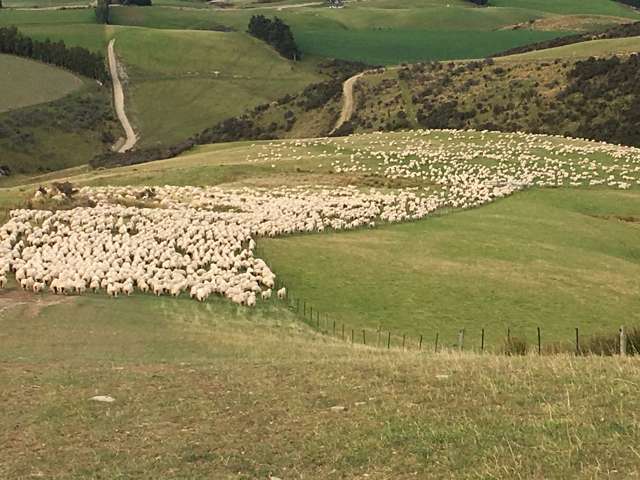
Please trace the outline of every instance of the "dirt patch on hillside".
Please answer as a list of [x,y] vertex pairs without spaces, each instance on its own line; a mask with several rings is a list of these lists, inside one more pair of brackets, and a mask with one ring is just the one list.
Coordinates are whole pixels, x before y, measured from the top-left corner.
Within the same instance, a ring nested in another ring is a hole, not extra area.
[[74,301],[74,297],[64,296],[57,296],[50,294],[37,294],[17,288],[0,291],[0,318],[8,315],[19,306],[27,306],[21,313],[29,318],[36,317],[45,307],[64,303],[69,303]]

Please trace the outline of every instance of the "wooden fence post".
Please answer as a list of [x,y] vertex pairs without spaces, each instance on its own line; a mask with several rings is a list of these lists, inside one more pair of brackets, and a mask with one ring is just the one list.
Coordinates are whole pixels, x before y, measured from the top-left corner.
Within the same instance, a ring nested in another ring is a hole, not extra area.
[[438,344],[439,334],[440,333],[436,332],[435,341],[434,353],[437,353],[438,351]]
[[388,335],[387,348],[390,349],[391,339],[391,333],[389,330]]
[[462,328],[459,332],[458,341],[458,345],[459,351],[462,351],[464,347],[464,336],[465,330],[463,329]]
[[345,326],[343,322],[342,327],[342,332],[341,337],[343,342],[345,339]]
[[366,344],[365,329],[362,330],[363,345],[367,345]]
[[422,333],[419,338],[419,348],[420,352],[422,349],[423,337]]
[[485,343],[485,330],[486,329],[482,328],[481,333],[481,353],[485,352],[484,351]]
[[351,342],[353,345],[354,341],[354,329],[352,329],[351,334]]
[[620,348],[620,354],[621,356],[625,356],[627,352],[627,340],[626,335],[625,328],[626,327],[622,326],[619,331],[620,341],[619,340]]
[[405,350],[406,334],[403,334],[402,347],[403,351]]
[[303,301],[303,315],[306,319],[306,301]]
[[334,318],[333,323],[333,337],[337,336],[336,335],[336,321]]
[[538,354],[541,355],[541,331],[540,327],[537,327],[537,332],[538,350]]
[[576,351],[576,355],[580,355],[580,351],[579,334],[579,330],[576,326],[575,331],[575,335]]

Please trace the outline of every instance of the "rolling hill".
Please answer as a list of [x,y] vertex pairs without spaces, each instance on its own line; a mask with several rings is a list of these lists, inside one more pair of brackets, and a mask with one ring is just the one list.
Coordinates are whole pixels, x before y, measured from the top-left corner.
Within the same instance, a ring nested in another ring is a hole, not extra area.
[[63,70],[26,59],[8,55],[0,54],[0,90],[4,93],[0,99],[0,112],[6,111],[31,105],[50,101],[64,96],[82,87],[84,82],[76,76]]

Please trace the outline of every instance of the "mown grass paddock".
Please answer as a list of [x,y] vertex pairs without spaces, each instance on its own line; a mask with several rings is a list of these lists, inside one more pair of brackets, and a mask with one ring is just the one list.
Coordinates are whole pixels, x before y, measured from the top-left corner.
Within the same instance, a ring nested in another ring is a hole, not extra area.
[[13,56],[0,54],[0,88],[4,93],[0,101],[0,112],[6,111],[53,100],[59,98],[76,90],[83,86],[83,81],[76,76],[61,69],[45,65],[34,61]]

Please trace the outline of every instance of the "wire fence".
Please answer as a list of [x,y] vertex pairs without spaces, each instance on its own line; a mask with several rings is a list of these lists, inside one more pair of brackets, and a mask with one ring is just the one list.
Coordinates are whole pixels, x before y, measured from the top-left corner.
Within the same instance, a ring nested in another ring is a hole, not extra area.
[[[499,340],[490,346],[487,341],[489,331],[483,328],[472,338],[464,328],[457,331],[456,343],[444,342],[439,331],[433,332],[429,337],[422,334],[410,334],[379,328],[375,330],[352,326],[323,312],[304,298],[294,296],[287,286],[285,297],[277,299],[283,303],[305,323],[319,333],[352,344],[376,348],[438,353],[444,351],[462,351],[511,355],[537,354],[542,355],[572,353],[576,355],[640,355],[640,328],[632,328],[620,327],[617,332],[589,335],[582,335],[579,328],[575,328],[573,337],[564,341],[545,341],[542,328],[537,326],[535,341],[513,334],[511,328],[494,336]],[[284,286],[284,282],[277,280],[275,287],[277,291]]]

